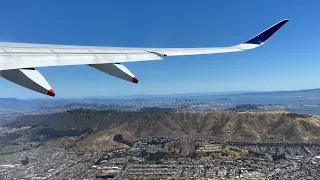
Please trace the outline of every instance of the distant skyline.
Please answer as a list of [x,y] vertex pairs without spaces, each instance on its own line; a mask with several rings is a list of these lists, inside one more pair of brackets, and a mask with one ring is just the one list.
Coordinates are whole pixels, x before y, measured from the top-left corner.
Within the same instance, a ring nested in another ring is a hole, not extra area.
[[[168,57],[161,61],[149,61],[124,64],[140,79],[137,85],[113,77],[86,66],[46,67],[37,69],[48,81],[56,93],[56,98],[130,95],[141,94],[152,94],[150,95],[236,91],[242,90],[249,91],[272,91],[309,89],[320,88],[320,52],[319,37],[320,27],[318,22],[320,1],[314,0],[303,2],[297,0],[287,1],[280,1],[272,0],[267,2],[250,0],[246,1],[212,1],[208,0],[198,1],[171,1],[167,0],[157,1],[142,0],[138,1],[110,1],[98,0],[94,2],[88,1],[35,1],[5,1],[0,8],[0,41],[26,42],[35,43],[133,47],[209,47],[234,45],[245,41],[282,19],[292,20],[264,45],[256,49],[235,53],[194,56]],[[4,79],[0,78],[0,97],[13,97],[22,99],[35,98],[51,98],[19,86]]]

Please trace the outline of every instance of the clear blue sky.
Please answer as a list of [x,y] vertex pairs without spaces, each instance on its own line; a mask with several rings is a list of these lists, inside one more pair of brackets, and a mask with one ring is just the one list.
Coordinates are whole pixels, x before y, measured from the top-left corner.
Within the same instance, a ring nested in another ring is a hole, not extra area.
[[[48,81],[56,93],[56,98],[92,96],[104,96],[138,94],[164,94],[194,92],[215,92],[241,90],[289,90],[313,88],[320,88],[320,28],[319,19],[320,0],[301,1],[295,0],[286,1],[272,0],[266,1],[248,0],[244,1],[204,0],[197,1],[185,0],[161,0],[157,1],[145,0],[134,1],[128,0],[122,0],[68,1],[64,0],[46,1],[31,1],[2,1],[0,9],[0,41],[85,45],[143,47],[201,47],[234,45],[248,39],[282,19],[287,18],[292,20],[285,26],[262,47],[252,50],[243,52],[198,56],[168,57],[161,61],[149,61],[124,64],[140,79],[138,85],[115,78],[86,66],[49,67],[37,68]],[[0,78],[0,97],[35,98],[47,98],[45,96],[19,86]]]

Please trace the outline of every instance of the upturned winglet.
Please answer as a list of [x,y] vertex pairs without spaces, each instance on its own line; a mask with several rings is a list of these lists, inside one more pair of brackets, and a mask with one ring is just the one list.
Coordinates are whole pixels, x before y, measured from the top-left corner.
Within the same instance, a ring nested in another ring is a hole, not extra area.
[[253,38],[245,42],[244,44],[252,44],[261,45],[268,41],[279,29],[289,21],[289,19],[285,19],[275,24],[264,31],[257,35]]

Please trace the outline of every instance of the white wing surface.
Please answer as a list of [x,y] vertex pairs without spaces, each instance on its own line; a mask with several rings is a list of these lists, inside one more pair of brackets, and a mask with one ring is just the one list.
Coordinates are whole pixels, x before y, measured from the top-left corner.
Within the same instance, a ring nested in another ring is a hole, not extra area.
[[34,69],[35,67],[56,66],[79,65],[88,65],[113,76],[121,79],[135,83],[138,83],[138,79],[121,63],[128,62],[155,60],[160,60],[167,56],[197,55],[235,52],[252,49],[261,46],[271,38],[282,26],[286,24],[289,20],[285,19],[277,23],[251,39],[243,43],[237,45],[226,47],[196,48],[136,48],[114,47],[81,46],[61,45],[37,44],[20,43],[4,42],[0,42],[0,76],[6,79],[29,89],[51,96],[56,96],[52,88],[39,72]]
[[14,43],[6,42],[0,43],[0,70],[17,69],[35,67],[56,66],[77,65],[94,64],[117,63],[141,61],[154,60],[161,60],[165,56],[172,56],[195,55],[223,53],[243,51],[261,46],[277,31],[290,20],[282,20],[253,38],[246,42],[238,45],[226,47],[198,48],[135,48],[113,47],[78,46],[60,45],[31,44],[23,43]]

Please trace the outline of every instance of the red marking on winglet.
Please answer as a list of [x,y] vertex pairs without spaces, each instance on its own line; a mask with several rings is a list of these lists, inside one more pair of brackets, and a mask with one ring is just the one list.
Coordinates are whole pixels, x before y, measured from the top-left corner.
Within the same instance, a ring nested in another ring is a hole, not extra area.
[[138,82],[137,76],[136,78],[135,76],[132,80],[132,82],[137,84]]
[[47,94],[48,95],[54,97],[55,95],[55,91],[54,93],[53,89],[50,89]]

